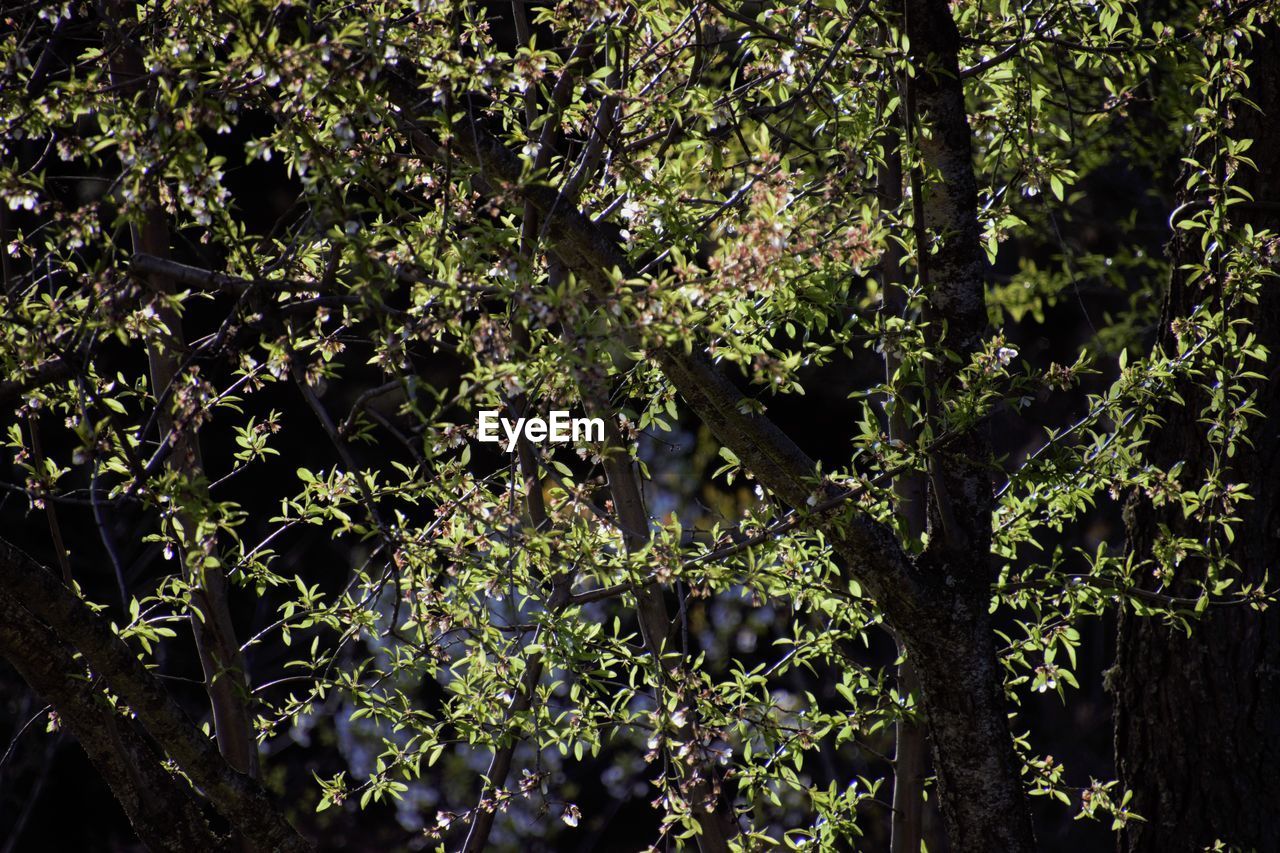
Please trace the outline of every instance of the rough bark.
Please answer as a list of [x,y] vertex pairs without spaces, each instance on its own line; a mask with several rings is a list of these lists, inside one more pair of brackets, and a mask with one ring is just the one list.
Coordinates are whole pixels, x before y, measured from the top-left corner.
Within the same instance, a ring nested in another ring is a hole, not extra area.
[[[929,545],[917,563],[927,589],[906,614],[889,613],[913,661],[920,684],[938,783],[939,801],[951,848],[956,851],[1032,851],[1036,846],[1008,723],[1003,681],[988,610],[995,574],[990,556],[992,507],[991,444],[982,424],[963,429],[956,442],[934,452],[929,460]],[[935,374],[927,377],[926,404],[936,430],[954,428],[939,422],[940,404],[960,367],[982,346],[987,327],[984,260],[977,217],[977,190],[971,136],[958,63],[959,35],[946,0],[906,0],[904,14],[914,73],[906,82],[904,126],[919,157],[910,170],[917,235],[916,265],[927,298],[927,338],[932,351],[946,350],[962,356],[959,362],[939,358]],[[926,170],[938,176],[926,184],[921,177]]]
[[[126,703],[148,734],[191,780],[239,836],[256,849],[279,851],[304,851],[310,849],[258,783],[230,766],[219,754],[214,745],[200,733],[169,694],[107,623],[47,570],[13,545],[0,539],[0,585],[6,597],[20,605],[46,625],[57,639],[80,653],[91,670],[104,679],[110,690]],[[38,666],[46,650],[37,644],[25,643],[4,648],[5,655],[23,672]]]
[[941,586],[934,591],[942,606],[930,608],[899,631],[911,654],[921,686],[943,820],[951,851],[1032,851],[1037,849],[1020,780],[1020,761],[1014,752],[1008,724],[1002,667],[996,659],[993,629],[988,613],[989,594],[958,593]]
[[0,651],[37,693],[54,706],[61,726],[76,738],[122,807],[138,837],[150,849],[160,851],[220,850],[226,841],[211,830],[188,784],[166,769],[133,720],[108,704],[107,697],[93,687],[83,665],[75,661],[74,652],[10,595],[0,589]]
[[[1120,782],[1135,793],[1129,807],[1147,820],[1128,822],[1119,847],[1136,853],[1202,850],[1219,839],[1242,850],[1280,851],[1280,615],[1274,607],[1262,613],[1246,607],[1211,608],[1189,638],[1183,630],[1127,611],[1120,618],[1116,664],[1111,680],[1116,700],[1115,745]],[[1280,397],[1275,384],[1280,380],[1280,290],[1270,281],[1261,288],[1258,304],[1245,308],[1259,342],[1269,350],[1268,379],[1257,383],[1259,416],[1250,425],[1251,446],[1240,446],[1227,482],[1247,481],[1254,500],[1240,502],[1238,534],[1229,552],[1249,582],[1260,583],[1268,573],[1273,586],[1280,557]],[[1257,164],[1256,173],[1242,166],[1238,179],[1259,203],[1280,199],[1280,147],[1266,141],[1280,119],[1280,33],[1274,26],[1254,45],[1248,97],[1262,109],[1259,113],[1240,105],[1232,136],[1256,140],[1248,154]],[[1157,412],[1165,423],[1150,437],[1149,457],[1162,468],[1184,460],[1184,484],[1206,469],[1210,452],[1198,417],[1208,398],[1191,386],[1182,389],[1185,406],[1167,402]],[[1134,496],[1126,511],[1130,550],[1137,560],[1149,559],[1161,523],[1179,535],[1198,536],[1194,520],[1185,519],[1181,510],[1154,506],[1144,496]],[[1169,246],[1175,269],[1163,308],[1160,345],[1170,345],[1170,322],[1191,312],[1206,295],[1200,284],[1187,282],[1177,266],[1201,256],[1198,236],[1182,230]],[[1256,229],[1280,227],[1277,213],[1260,204],[1232,207],[1236,219],[1250,221]],[[1187,559],[1178,570],[1189,581],[1204,568]]]

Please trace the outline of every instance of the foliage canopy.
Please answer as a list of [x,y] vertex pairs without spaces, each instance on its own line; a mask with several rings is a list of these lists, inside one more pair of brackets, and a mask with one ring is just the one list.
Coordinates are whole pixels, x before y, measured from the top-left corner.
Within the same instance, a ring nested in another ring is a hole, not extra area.
[[[1153,9],[1120,0],[745,3],[573,0],[558,3],[178,1],[14,6],[2,43],[4,287],[0,342],[6,444],[33,520],[77,513],[87,531],[56,547],[70,580],[152,667],[203,622],[227,715],[239,708],[266,753],[329,730],[343,758],[311,779],[298,824],[322,828],[334,812],[394,801],[402,826],[438,843],[521,835],[556,843],[601,817],[581,811],[583,767],[601,766],[610,797],[650,800],[662,823],[650,842],[703,840],[731,813],[733,844],[839,847],[884,824],[894,726],[915,724],[932,694],[899,680],[896,641],[911,660],[916,602],[974,593],[1016,746],[1015,784],[1111,827],[1135,819],[1114,781],[1085,778],[1041,752],[1017,709],[1030,693],[1073,694],[1081,622],[1125,606],[1188,625],[1209,606],[1262,606],[1267,591],[1241,582],[1225,551],[1248,486],[1219,472],[1156,468],[1143,455],[1156,404],[1188,381],[1214,389],[1201,423],[1223,466],[1245,440],[1264,360],[1243,312],[1273,264],[1274,238],[1239,221],[1250,141],[1230,135],[1249,78],[1245,53],[1268,5]],[[1192,316],[1158,319],[1156,295],[1171,269],[1134,218],[1106,210],[1105,175],[1128,160],[1154,185],[1185,187],[1169,224],[1201,237],[1204,298]],[[1208,538],[1164,537],[1152,564],[1071,532],[1136,489],[1204,521]],[[474,441],[478,410],[524,414],[563,409],[608,420],[606,442],[521,447],[509,456]],[[1093,288],[1117,298],[1075,356],[1060,361],[1022,344]],[[851,416],[821,422],[811,460],[766,418],[823,417],[804,397],[835,375],[853,388]],[[1049,426],[1037,451],[983,437],[1023,420]],[[1213,567],[1191,592],[1176,581],[1189,553]],[[1074,238],[1093,216],[1114,224],[1109,246]],[[1177,347],[1149,350],[1149,329],[1173,318]],[[289,194],[268,213],[254,183],[265,176]],[[963,93],[961,122],[947,124],[948,85]],[[133,565],[149,542],[164,568]]]

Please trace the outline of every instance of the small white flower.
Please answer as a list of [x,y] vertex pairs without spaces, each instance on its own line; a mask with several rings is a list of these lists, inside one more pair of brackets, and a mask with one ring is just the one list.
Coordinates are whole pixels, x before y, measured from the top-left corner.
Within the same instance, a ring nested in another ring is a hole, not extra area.
[[785,226],[780,222],[775,222],[772,226],[772,234],[769,239],[770,246],[776,249],[783,249],[787,244],[787,239]]
[[996,359],[1002,367],[1009,365],[1018,354],[1018,350],[1011,347],[1001,347],[996,354]]
[[505,279],[509,281],[515,281],[518,270],[518,266],[515,260],[510,258],[503,261],[496,262],[487,272],[488,277],[496,279]]
[[23,191],[13,193],[8,196],[8,205],[10,210],[30,210],[34,209],[37,199],[36,195],[29,191]]
[[796,75],[796,68],[794,62],[796,55],[795,50],[787,50],[782,53],[779,62],[779,69],[784,79],[790,81],[794,79]]

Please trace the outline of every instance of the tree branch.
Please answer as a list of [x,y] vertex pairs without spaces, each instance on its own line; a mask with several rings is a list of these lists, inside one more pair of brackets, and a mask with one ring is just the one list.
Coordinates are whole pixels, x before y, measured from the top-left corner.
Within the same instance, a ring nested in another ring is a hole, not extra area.
[[[816,464],[768,417],[752,412],[744,395],[697,349],[691,352],[665,347],[650,352],[651,357],[721,443],[733,450],[757,479],[794,508],[833,496],[837,487],[819,481]],[[522,160],[482,125],[481,118],[472,112],[454,123],[451,129],[454,139],[450,149],[483,177],[483,191],[513,190],[545,219],[543,232],[558,258],[578,276],[602,290],[612,286],[615,276],[625,281],[635,276],[634,269],[611,235],[546,184],[524,184]],[[908,601],[919,592],[911,564],[890,529],[864,516],[856,516],[840,528],[828,531],[850,570],[875,597],[891,607],[893,601]],[[443,149],[412,120],[422,99],[418,90],[389,69],[389,95],[402,116],[402,128],[418,152],[435,161],[447,157]]]
[[60,356],[42,363],[34,368],[29,375],[22,379],[0,381],[0,409],[5,409],[11,406],[16,399],[28,392],[47,384],[72,377],[74,370],[72,365]]
[[[195,519],[180,516],[186,533],[179,536],[185,573],[191,585],[191,627],[204,674],[220,752],[239,770],[255,777],[259,774],[257,744],[246,700],[247,688],[244,664],[230,614],[226,582],[219,565],[208,568],[202,561],[213,541],[194,542]],[[158,398],[177,381],[183,367],[177,353],[185,348],[181,316],[168,299],[176,292],[175,279],[158,270],[142,278],[157,297],[156,317],[168,332],[169,340],[148,339],[147,352],[152,391]],[[109,49],[109,69],[112,82],[131,81],[121,94],[129,96],[143,88],[143,60],[136,43],[123,30],[132,16],[131,8],[118,0],[106,4],[104,23],[107,29],[104,40]],[[149,188],[146,208],[141,217],[129,224],[133,252],[166,259],[170,251],[171,233],[154,188]],[[189,430],[177,429],[173,414],[158,402],[156,410],[162,434],[172,434],[170,468],[186,478],[196,480],[203,470],[199,437]]]
[[76,738],[121,805],[140,840],[151,850],[176,851],[225,849],[226,841],[211,830],[188,784],[161,766],[161,759],[149,745],[133,720],[112,705],[95,689],[71,649],[11,596],[9,591],[0,589],[0,651],[35,691],[54,705],[59,720]]
[[[0,588],[5,596],[20,604],[50,627],[57,639],[76,648],[94,672],[104,677],[112,690],[128,705],[147,731],[243,838],[250,839],[267,851],[305,851],[310,849],[258,783],[233,769],[195,727],[174,700],[110,626],[44,568],[8,542],[0,538]],[[19,667],[34,667],[47,651],[37,642],[24,640],[19,646],[6,648],[5,654]]]

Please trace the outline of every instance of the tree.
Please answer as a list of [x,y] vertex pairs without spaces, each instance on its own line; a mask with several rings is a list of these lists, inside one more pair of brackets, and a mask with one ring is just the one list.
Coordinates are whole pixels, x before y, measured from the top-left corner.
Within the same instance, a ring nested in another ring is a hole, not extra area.
[[[1280,796],[1276,775],[1280,698],[1270,674],[1280,661],[1280,638],[1274,613],[1225,608],[1212,611],[1192,630],[1130,610],[1122,616],[1114,679],[1117,701],[1116,750],[1121,779],[1134,790],[1133,808],[1148,819],[1127,827],[1128,850],[1204,849],[1223,842],[1244,849],[1269,850],[1280,846],[1280,820],[1272,809],[1251,807],[1250,802],[1273,802]],[[1272,269],[1274,235],[1276,198],[1280,196],[1280,151],[1261,143],[1280,111],[1280,44],[1273,25],[1253,38],[1227,39],[1207,55],[1199,124],[1205,131],[1188,158],[1177,235],[1169,249],[1176,265],[1162,311],[1159,346],[1174,352],[1187,325],[1209,320],[1202,306],[1206,299],[1237,325],[1222,336],[1273,354],[1280,350],[1280,306],[1273,281],[1256,286],[1256,277]],[[1277,562],[1276,518],[1280,473],[1273,441],[1280,397],[1268,386],[1276,375],[1269,359],[1265,368],[1255,367],[1226,408],[1203,379],[1180,382],[1177,395],[1156,408],[1151,434],[1150,462],[1171,475],[1166,488],[1132,496],[1129,519],[1129,547],[1137,566],[1150,567],[1143,584],[1195,597],[1206,587],[1222,591],[1242,582],[1264,585]],[[1215,246],[1201,238],[1205,233],[1230,235],[1231,242]]]
[[[1261,347],[1242,327],[1260,276],[1243,274],[1228,298],[1190,314],[1178,338],[1141,359],[1142,296],[1167,269],[1119,222],[1120,250],[1072,249],[1060,235],[1088,196],[1087,179],[1135,144],[1167,170],[1168,133],[1128,122],[1156,67],[1181,82],[1199,80],[1192,59],[1246,37],[1267,21],[1268,5],[1173,11],[1157,22],[1127,2],[859,4],[567,3],[181,3],[16,9],[5,44],[4,319],[0,335],[7,442],[30,515],[10,533],[60,566],[61,579],[8,542],[0,552],[0,651],[76,735],[148,845],[299,849],[351,811],[393,804],[406,830],[470,852],[533,835],[553,844],[592,815],[579,769],[600,762],[647,783],[651,837],[715,851],[780,843],[835,849],[892,824],[895,850],[920,848],[927,796],[954,851],[1036,849],[1028,795],[1049,797],[1120,829],[1142,819],[1114,781],[1081,778],[1035,747],[1019,706],[1036,693],[1073,689],[1081,626],[1128,607],[1190,626],[1211,605],[1254,618],[1269,596],[1262,578],[1208,574],[1175,591],[1145,583],[1141,557],[1056,541],[1091,519],[1097,501],[1169,484],[1171,468],[1146,445],[1171,388],[1207,388],[1203,412],[1245,430]],[[1059,364],[1015,341],[1019,323],[1070,301],[1089,277],[1126,303],[1088,349]],[[559,411],[600,419],[601,434],[559,443],[531,430],[492,445],[477,431],[482,410],[516,421]],[[1207,214],[1196,227],[1228,268],[1255,266],[1269,237]],[[793,413],[832,375],[852,390],[851,415],[801,437]],[[343,745],[319,767],[259,769],[260,749],[289,749],[317,725]],[[1026,440],[1057,394],[1087,411],[1027,453]],[[735,653],[715,613],[765,620],[748,636],[770,650]],[[1204,71],[1222,110],[1244,85],[1233,64]],[[177,697],[162,680],[189,677],[188,635],[205,695]],[[1224,164],[1243,150],[1221,131],[1199,142]],[[1188,92],[1154,103],[1151,124],[1186,113]],[[253,182],[262,175],[287,194],[273,213]],[[1220,512],[1205,520],[1228,538],[1235,518]]]

